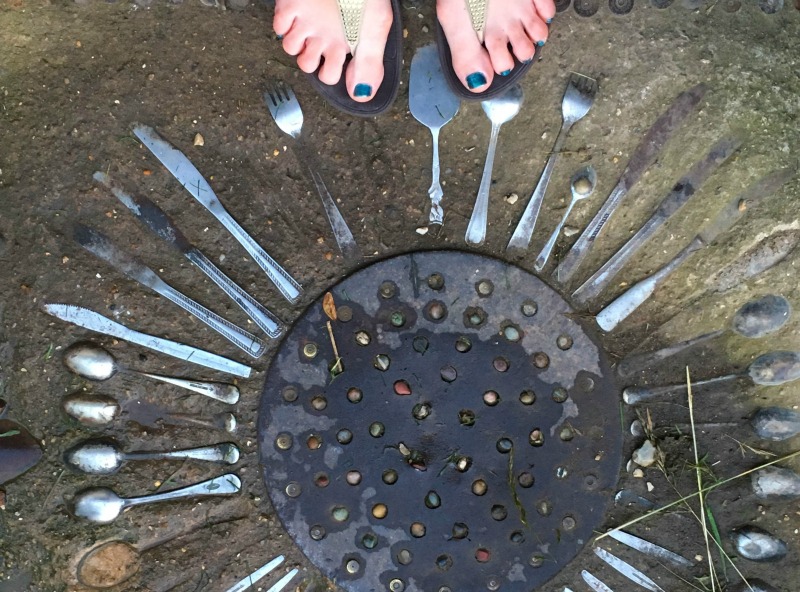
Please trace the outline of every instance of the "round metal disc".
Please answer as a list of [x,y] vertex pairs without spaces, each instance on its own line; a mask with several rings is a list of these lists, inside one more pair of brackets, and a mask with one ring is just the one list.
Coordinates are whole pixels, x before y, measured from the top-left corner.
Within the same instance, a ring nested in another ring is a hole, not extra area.
[[338,365],[321,298],[308,308],[285,337],[269,370],[262,397],[259,421],[260,453],[270,497],[286,529],[313,564],[345,590],[361,592],[385,590],[439,592],[474,590],[531,591],[557,574],[591,538],[613,496],[621,459],[622,437],[618,412],[619,391],[601,347],[571,314],[573,310],[554,290],[526,271],[497,260],[473,254],[449,251],[405,254],[364,268],[330,289],[338,317],[329,324],[340,360]]
[[758,5],[763,12],[767,14],[774,14],[778,12],[783,9],[784,4],[784,0],[759,0]]
[[570,0],[556,0],[555,4],[556,10],[559,13],[564,11],[568,9],[570,4]]
[[576,13],[583,17],[590,17],[597,13],[599,9],[599,0],[575,0],[573,4]]
[[612,13],[619,15],[625,15],[629,13],[633,10],[634,4],[634,0],[609,0],[609,7]]
[[649,0],[652,6],[658,9],[665,9],[673,4],[674,0]]

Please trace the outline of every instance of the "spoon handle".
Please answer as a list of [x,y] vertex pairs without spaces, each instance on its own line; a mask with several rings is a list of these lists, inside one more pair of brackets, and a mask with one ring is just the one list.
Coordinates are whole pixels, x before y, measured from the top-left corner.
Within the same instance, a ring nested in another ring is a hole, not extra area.
[[221,443],[216,445],[179,450],[154,452],[138,451],[123,454],[122,458],[127,461],[146,460],[175,459],[191,459],[232,465],[238,462],[240,455],[240,450],[234,443]]
[[472,215],[469,222],[465,238],[466,242],[476,246],[480,245],[485,241],[488,215],[489,195],[494,160],[500,127],[500,125],[492,123],[490,140],[481,182]]
[[[628,387],[623,390],[623,399],[627,404],[631,405],[663,395],[669,395],[687,391],[687,384],[676,384],[654,387]],[[704,380],[692,382],[692,388],[704,386],[732,380],[740,377],[740,374],[732,374]]]
[[239,398],[239,389],[234,385],[199,381],[188,379],[183,379],[141,372],[137,372],[138,374],[194,392],[228,404],[235,404]]
[[124,507],[128,507],[158,502],[167,501],[190,497],[229,495],[235,494],[241,491],[241,481],[237,475],[230,473],[219,476],[213,479],[198,483],[189,486],[160,493],[131,498],[127,498],[123,500]]
[[431,208],[428,221],[432,224],[443,224],[443,210],[441,206],[441,202],[443,198],[443,189],[440,183],[439,135],[440,128],[436,127],[430,128],[432,136],[433,153],[432,158],[432,182],[428,191],[431,202]]
[[551,254],[560,233],[577,200],[573,197],[560,221],[550,236],[547,242],[538,256],[534,264],[534,268],[538,273],[544,268]]
[[192,414],[187,414],[171,413],[163,417],[164,422],[173,425],[191,425],[205,427],[212,429],[220,429],[232,433],[236,431],[237,425],[236,417],[231,413],[219,413],[212,416],[208,419]]
[[621,376],[628,376],[639,370],[647,368],[660,361],[676,354],[688,348],[708,341],[720,336],[726,332],[726,329],[721,329],[694,337],[661,349],[628,356],[621,361],[617,367],[617,373]]
[[225,592],[241,592],[249,588],[254,585],[264,577],[270,573],[283,562],[285,558],[283,555],[279,555],[255,571],[245,578],[235,584]]

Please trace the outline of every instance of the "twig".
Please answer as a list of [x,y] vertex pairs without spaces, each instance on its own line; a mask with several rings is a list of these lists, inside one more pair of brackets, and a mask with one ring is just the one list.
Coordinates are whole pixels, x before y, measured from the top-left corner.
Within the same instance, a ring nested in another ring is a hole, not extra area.
[[341,367],[342,363],[342,360],[339,354],[338,349],[333,332],[332,328],[332,324],[329,319],[326,324],[333,351],[334,352],[335,360],[334,366],[330,369],[332,373],[336,372],[336,374],[341,373],[342,369]]

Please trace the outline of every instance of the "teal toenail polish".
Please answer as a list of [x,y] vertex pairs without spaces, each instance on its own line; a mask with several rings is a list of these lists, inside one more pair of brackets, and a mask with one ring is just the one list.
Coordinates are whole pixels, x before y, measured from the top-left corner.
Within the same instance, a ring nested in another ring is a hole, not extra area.
[[532,58],[525,60],[521,63],[525,64],[528,64],[532,62],[533,60],[533,56]]
[[537,41],[537,46],[541,47],[544,46],[545,42],[544,40],[539,40],[541,41]]
[[282,35],[277,35],[277,40],[282,40],[284,36]]
[[372,95],[372,89],[371,85],[360,83],[355,86],[354,91],[354,97],[368,97]]
[[508,76],[511,72],[511,68],[500,73],[501,76]]
[[551,24],[553,20],[553,18],[550,18],[546,20],[547,25],[548,24]]
[[467,86],[471,89],[477,88],[486,84],[487,80],[484,74],[480,72],[476,72],[471,74],[466,77]]

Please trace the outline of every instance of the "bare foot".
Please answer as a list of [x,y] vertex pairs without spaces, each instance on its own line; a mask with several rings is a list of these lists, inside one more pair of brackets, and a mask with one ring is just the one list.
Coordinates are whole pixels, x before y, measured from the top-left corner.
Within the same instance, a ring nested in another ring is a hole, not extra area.
[[[283,37],[283,48],[289,54],[297,57],[298,67],[305,72],[312,73],[319,69],[318,77],[324,84],[333,85],[339,82],[346,57],[350,52],[336,0],[277,0],[273,25],[276,34]],[[389,0],[366,0],[366,4],[359,41],[353,58],[348,65],[345,75],[346,85],[349,94],[356,102],[367,102],[372,98],[382,83],[384,75],[383,56],[393,17]]]
[[510,75],[514,67],[514,55],[522,63],[533,58],[536,45],[543,45],[548,37],[548,24],[556,14],[554,0],[489,0],[486,14],[484,40],[480,40],[473,26],[466,4],[466,0],[437,0],[437,14],[450,47],[454,71],[466,88],[475,93],[483,92],[490,86],[495,75]]

